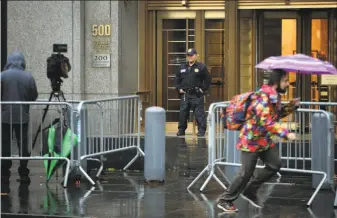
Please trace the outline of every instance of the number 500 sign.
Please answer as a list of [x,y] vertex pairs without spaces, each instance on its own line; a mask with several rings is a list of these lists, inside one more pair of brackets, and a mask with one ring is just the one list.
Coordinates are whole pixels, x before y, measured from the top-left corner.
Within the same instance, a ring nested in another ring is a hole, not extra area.
[[109,24],[104,24],[106,25],[100,24],[101,25],[95,24],[93,25],[92,26],[92,35],[95,36],[110,36],[111,34],[111,25]]

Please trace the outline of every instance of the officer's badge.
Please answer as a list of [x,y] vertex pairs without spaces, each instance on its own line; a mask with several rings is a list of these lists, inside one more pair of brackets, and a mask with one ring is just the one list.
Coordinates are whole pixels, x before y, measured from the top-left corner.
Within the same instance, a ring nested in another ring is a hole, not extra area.
[[197,73],[199,72],[199,69],[196,69],[194,70],[196,74]]
[[192,52],[192,49],[188,49],[188,52]]

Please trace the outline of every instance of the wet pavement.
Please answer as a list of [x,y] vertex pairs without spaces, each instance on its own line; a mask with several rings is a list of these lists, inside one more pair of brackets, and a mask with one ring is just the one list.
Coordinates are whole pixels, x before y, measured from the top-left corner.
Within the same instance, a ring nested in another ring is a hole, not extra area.
[[[144,184],[143,171],[133,170],[126,172],[111,169],[113,162],[111,162],[100,183],[93,187],[84,182],[79,186],[71,185],[65,190],[60,184],[60,178],[54,178],[46,186],[44,174],[41,162],[30,162],[31,174],[32,181],[30,185],[20,185],[16,180],[17,160],[13,164],[11,181],[9,186],[1,185],[2,193],[6,192],[10,194],[1,196],[1,207],[2,217],[107,217],[111,218],[134,217],[151,217],[182,218],[186,217],[197,218],[229,217],[244,218],[256,217],[285,218],[328,218],[337,217],[333,207],[334,193],[329,190],[320,191],[313,203],[312,207],[308,209],[306,204],[314,190],[311,187],[311,177],[299,174],[283,175],[278,183],[264,185],[259,194],[265,201],[265,207],[260,211],[241,198],[235,202],[240,211],[236,214],[225,214],[215,206],[223,190],[212,180],[202,194],[198,189],[203,184],[199,182],[189,192],[185,189],[205,166],[207,162],[207,143],[206,139],[186,138],[168,137],[166,153],[166,178],[164,184]],[[119,162],[128,162],[130,155],[119,153]],[[142,159],[135,163],[134,169],[142,168]]]

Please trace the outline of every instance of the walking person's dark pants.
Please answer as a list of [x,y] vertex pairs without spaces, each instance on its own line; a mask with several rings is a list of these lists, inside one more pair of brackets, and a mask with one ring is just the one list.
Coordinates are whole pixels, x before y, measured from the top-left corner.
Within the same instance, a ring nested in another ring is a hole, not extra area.
[[[278,172],[281,167],[281,162],[277,148],[273,147],[265,151],[253,153],[254,152],[241,152],[241,163],[242,165],[238,173],[229,186],[225,193],[221,196],[221,200],[228,201],[232,202],[232,201],[236,200],[243,191],[251,193],[257,192],[259,188],[263,183],[268,181],[274,175]],[[259,157],[265,165],[265,167],[261,169],[255,168]]]
[[204,107],[204,97],[203,95],[199,96],[192,94],[183,94],[182,96],[181,94],[180,107],[179,124],[178,126],[179,132],[185,132],[185,131],[187,127],[187,122],[189,115],[190,110],[194,111],[198,127],[198,132],[201,133],[205,133],[207,124],[206,123],[206,117]]
[[[19,149],[19,156],[22,157],[28,157],[30,156],[28,148],[28,123],[20,124],[12,124],[2,123],[2,157],[10,157],[11,155],[11,145],[12,147],[11,138],[12,134],[14,131],[16,137],[17,143],[17,145]],[[11,174],[10,169],[12,165],[12,161],[10,160],[1,160],[1,176],[4,177],[10,177]],[[20,176],[28,176],[30,171],[27,167],[28,163],[28,160],[20,160],[20,165],[18,169],[18,172]]]

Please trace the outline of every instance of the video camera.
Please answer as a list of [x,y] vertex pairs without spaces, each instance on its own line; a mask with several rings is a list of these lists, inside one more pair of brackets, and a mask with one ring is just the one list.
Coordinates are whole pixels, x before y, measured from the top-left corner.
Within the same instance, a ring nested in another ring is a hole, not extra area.
[[51,82],[52,90],[55,92],[59,92],[61,84],[64,81],[60,78],[68,78],[68,73],[71,69],[71,66],[68,58],[61,53],[63,53],[67,52],[67,45],[65,44],[54,44],[53,47],[53,52],[54,52],[51,56],[47,58],[47,76],[50,80]]

